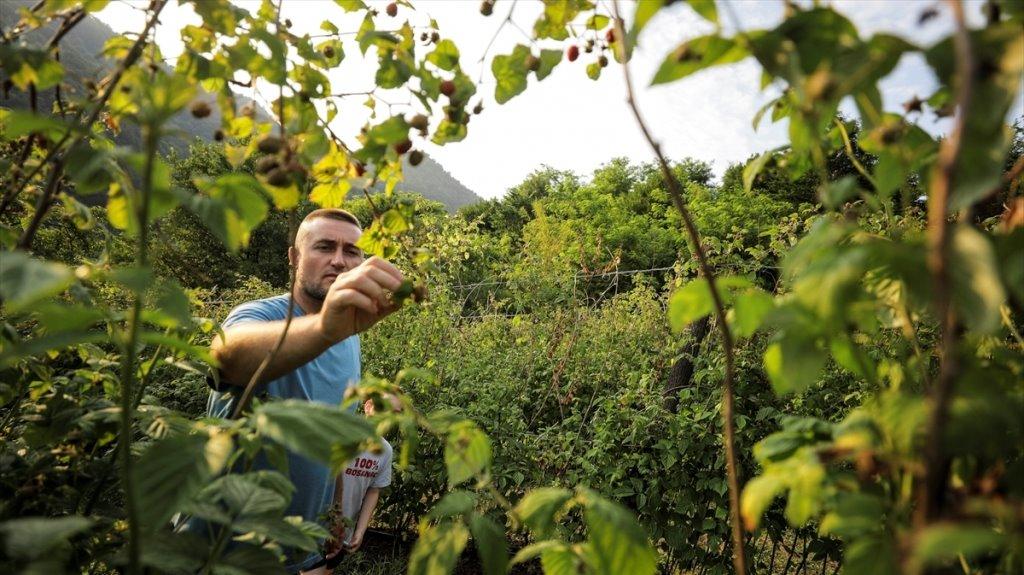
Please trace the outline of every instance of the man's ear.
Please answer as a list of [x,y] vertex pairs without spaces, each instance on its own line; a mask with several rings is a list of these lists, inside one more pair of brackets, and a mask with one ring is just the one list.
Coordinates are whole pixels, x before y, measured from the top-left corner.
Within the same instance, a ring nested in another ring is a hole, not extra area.
[[299,258],[299,251],[293,246],[288,247],[288,256],[289,264],[292,268],[296,266]]

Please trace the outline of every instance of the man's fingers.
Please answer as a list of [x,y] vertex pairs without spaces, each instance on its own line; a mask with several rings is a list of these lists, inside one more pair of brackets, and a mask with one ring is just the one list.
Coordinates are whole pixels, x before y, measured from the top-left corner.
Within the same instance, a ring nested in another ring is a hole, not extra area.
[[393,264],[384,259],[374,256],[364,261],[361,265],[381,270],[387,273],[400,283],[404,278],[404,276],[400,270]]
[[340,303],[347,306],[351,306],[373,315],[378,315],[380,311],[380,306],[376,298],[371,298],[360,290],[346,288],[339,291],[339,296]]
[[402,280],[400,279],[396,279],[393,275],[382,269],[373,267],[367,269],[367,275],[380,285],[386,289],[393,292],[397,290],[401,286]]

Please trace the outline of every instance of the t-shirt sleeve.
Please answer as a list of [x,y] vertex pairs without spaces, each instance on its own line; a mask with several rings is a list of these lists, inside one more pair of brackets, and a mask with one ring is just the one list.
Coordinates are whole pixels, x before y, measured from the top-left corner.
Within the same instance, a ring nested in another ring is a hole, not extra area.
[[379,470],[371,486],[375,488],[384,488],[390,485],[392,477],[392,467],[393,449],[385,440],[384,445],[384,452],[381,459]]
[[237,325],[254,322],[263,322],[276,321],[281,319],[279,311],[272,303],[264,300],[259,300],[245,303],[238,306],[233,309],[221,325],[222,329]]
[[[258,300],[244,303],[231,310],[226,319],[222,322],[221,327],[223,329],[242,324],[256,322],[266,322],[280,320],[280,312],[271,302],[264,300]],[[230,390],[230,385],[226,382],[217,378],[212,373],[207,376],[207,385],[216,392],[224,392]]]

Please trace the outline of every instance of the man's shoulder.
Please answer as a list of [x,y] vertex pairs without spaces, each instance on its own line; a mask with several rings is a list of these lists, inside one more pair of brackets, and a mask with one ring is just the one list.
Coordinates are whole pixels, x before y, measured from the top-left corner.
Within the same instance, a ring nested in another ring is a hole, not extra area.
[[[224,322],[225,326],[244,321],[274,321],[284,319],[287,315],[289,300],[288,293],[241,303],[230,311]],[[293,314],[297,316],[302,314],[301,308],[295,303]]]

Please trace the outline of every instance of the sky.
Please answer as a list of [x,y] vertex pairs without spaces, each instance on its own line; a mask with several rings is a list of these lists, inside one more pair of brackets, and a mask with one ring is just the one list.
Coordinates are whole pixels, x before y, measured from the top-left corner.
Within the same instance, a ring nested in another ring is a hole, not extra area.
[[[472,118],[466,140],[441,147],[416,139],[413,144],[426,152],[462,183],[484,198],[498,198],[544,164],[586,176],[614,157],[625,157],[635,162],[649,162],[654,158],[626,104],[623,72],[613,62],[596,82],[586,77],[585,66],[597,56],[584,54],[573,64],[565,60],[541,83],[532,77],[527,91],[501,106],[493,100],[494,83],[489,66],[493,55],[510,53],[516,44],[530,44],[527,33],[542,8],[539,2],[499,0],[491,17],[480,15],[477,0],[413,0],[416,12],[403,7],[394,19],[383,14],[387,1],[367,1],[379,9],[378,29],[396,29],[407,20],[415,27],[426,27],[432,17],[438,22],[442,37],[452,39],[460,49],[462,69],[473,79],[482,79],[478,88],[485,112]],[[680,2],[659,13],[644,29],[630,64],[641,112],[669,159],[695,158],[709,163],[718,177],[731,164],[785,143],[786,123],[772,124],[767,119],[756,131],[750,123],[757,110],[779,92],[773,86],[761,92],[759,67],[751,60],[709,70],[670,84],[652,87],[648,84],[664,57],[682,42],[713,31],[713,26]],[[896,34],[927,48],[952,31],[952,19],[945,6],[931,0],[835,0],[827,2],[853,21],[864,37],[881,32]],[[898,112],[912,96],[928,97],[936,87],[936,80],[919,55],[905,55],[893,73],[880,83],[886,109]],[[293,21],[292,32],[318,34],[323,20],[332,21],[343,32],[357,30],[361,18],[345,14],[330,0],[285,0],[281,15]],[[770,28],[782,21],[782,0],[730,0],[728,7],[717,1],[725,30]],[[372,88],[373,61],[364,60],[349,34],[343,64],[330,75],[334,93],[362,92]],[[183,50],[178,31],[186,24],[200,23],[190,8],[171,3],[163,12],[156,39],[165,56],[172,58]],[[139,31],[143,24],[142,2],[123,0],[113,2],[97,16],[116,31]],[[341,112],[331,126],[334,131],[349,142],[368,118],[364,95],[340,98]],[[406,94],[383,94],[395,113],[418,113],[420,105]],[[925,112],[916,121],[933,135],[947,132],[952,123]],[[981,0],[966,3],[969,23],[982,24]],[[918,24],[919,13],[935,5],[941,13],[923,26]],[[1020,94],[1009,116],[1014,119],[1024,113]],[[628,21],[635,6],[631,1],[621,4]],[[234,2],[254,11],[259,4],[243,0]],[[851,118],[857,115],[848,101],[842,107]],[[501,25],[513,5],[510,24]]]

